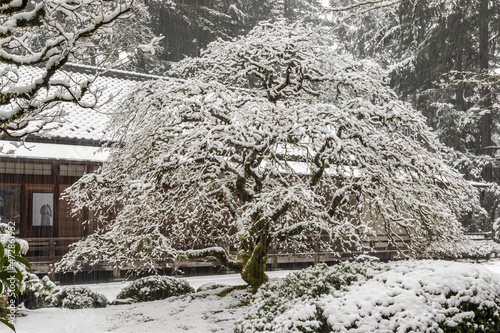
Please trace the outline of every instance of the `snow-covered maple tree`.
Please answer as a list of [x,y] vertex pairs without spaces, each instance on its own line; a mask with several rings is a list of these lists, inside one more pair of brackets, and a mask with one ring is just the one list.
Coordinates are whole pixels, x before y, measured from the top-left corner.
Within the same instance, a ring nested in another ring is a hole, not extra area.
[[[34,1],[24,0],[1,1],[0,8],[0,135],[23,136],[41,129],[47,124],[57,119],[60,114],[60,109],[54,107],[61,102],[75,102],[89,108],[89,102],[82,103],[83,97],[92,93],[90,86],[92,79],[78,81],[66,75],[57,75],[66,63],[89,55],[88,49],[96,48],[96,43],[110,38],[113,32],[112,26],[119,21],[130,17],[145,6],[138,0],[103,1],[99,0],[78,1],[68,0],[38,0]],[[98,54],[94,52],[95,62],[99,68],[98,73],[108,69],[111,49]],[[19,66],[39,66],[40,75],[31,79],[21,76]],[[142,48],[147,49],[159,40],[155,38],[151,45],[143,45]],[[27,126],[32,122],[37,124],[26,131]]]
[[429,243],[459,239],[462,231],[456,216],[468,207],[473,190],[458,172],[447,166],[441,154],[442,147],[419,113],[400,100],[388,86],[384,71],[374,63],[336,52],[335,42],[325,37],[330,35],[299,22],[279,21],[259,24],[249,35],[230,42],[218,41],[210,44],[201,57],[184,60],[175,71],[183,80],[145,82],[123,105],[125,112],[113,121],[117,125],[109,159],[98,172],[85,175],[66,194],[76,212],[89,207],[99,227],[96,232],[74,246],[58,265],[59,270],[76,269],[105,260],[111,263],[153,267],[161,259],[214,257],[223,265],[240,272],[244,280],[255,289],[266,281],[265,268],[269,251],[309,251],[313,247],[337,253],[363,248],[363,242],[369,235],[384,234],[395,244],[407,234],[406,247],[416,254],[425,249]]

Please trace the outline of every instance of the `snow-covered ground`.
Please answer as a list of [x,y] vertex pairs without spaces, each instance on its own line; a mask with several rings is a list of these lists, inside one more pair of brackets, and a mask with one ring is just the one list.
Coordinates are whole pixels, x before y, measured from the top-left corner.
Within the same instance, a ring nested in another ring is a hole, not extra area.
[[[27,316],[17,318],[16,323],[17,333],[92,333],[115,332],[125,333],[145,332],[149,333],[164,332],[172,333],[181,332],[205,333],[214,332],[232,332],[233,324],[245,314],[248,295],[243,291],[235,291],[224,297],[219,297],[213,292],[203,292],[188,296],[174,297],[166,300],[125,305],[112,305],[102,309],[92,309],[74,310],[54,308],[48,308],[33,310],[20,310]],[[192,287],[196,289],[201,285],[212,282],[228,285],[240,285],[244,284],[238,274],[195,277],[186,278]],[[118,283],[109,283],[85,285],[93,290],[103,294],[110,300],[114,300],[119,291],[128,283],[119,281]],[[494,259],[480,265],[486,266],[491,270],[500,274],[500,259]],[[291,271],[275,271],[267,273],[272,278],[281,278]],[[477,265],[475,262],[468,265]]]
[[[48,308],[33,310],[19,310],[27,316],[16,318],[16,332],[21,333],[90,333],[113,332],[127,333],[138,332],[150,333],[163,332],[169,333],[184,332],[202,333],[207,332],[232,332],[232,326],[236,319],[241,318],[245,311],[245,306],[239,306],[246,301],[246,292],[240,291],[223,298],[217,296],[212,292],[200,293],[195,297],[176,297],[166,300],[125,305],[112,305],[102,309],[90,309],[74,310],[54,308]],[[239,274],[190,277],[186,279],[194,289],[211,282],[232,286],[245,284]],[[121,289],[126,286],[129,282],[112,282],[114,283],[84,284],[89,288],[106,296],[108,300],[113,301]],[[291,271],[274,271],[267,274],[271,278],[282,278]]]

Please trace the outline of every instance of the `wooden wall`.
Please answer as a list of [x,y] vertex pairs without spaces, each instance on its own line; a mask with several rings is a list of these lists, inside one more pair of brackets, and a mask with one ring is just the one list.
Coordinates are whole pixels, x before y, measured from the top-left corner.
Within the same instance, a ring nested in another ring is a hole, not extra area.
[[[96,167],[95,163],[56,161],[22,160],[12,159],[0,159],[0,192],[11,198],[17,195],[17,189],[20,188],[19,195],[19,213],[16,212],[17,208],[11,199],[6,208],[0,211],[3,215],[2,222],[8,222],[14,215],[18,216],[19,231],[17,236],[24,239],[37,238],[81,238],[87,235],[88,231],[82,225],[84,212],[75,217],[70,215],[70,208],[67,202],[60,198],[65,189],[78,180],[83,173],[92,170]],[[42,207],[46,202],[49,207],[45,206],[42,214]]]

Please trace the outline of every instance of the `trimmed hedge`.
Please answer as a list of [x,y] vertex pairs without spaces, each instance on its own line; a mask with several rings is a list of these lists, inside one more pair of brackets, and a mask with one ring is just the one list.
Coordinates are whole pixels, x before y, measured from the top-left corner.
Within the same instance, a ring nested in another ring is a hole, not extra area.
[[138,301],[151,301],[164,299],[173,296],[177,296],[194,292],[194,289],[190,286],[186,280],[167,276],[148,276],[134,281],[128,286],[122,289],[117,296],[117,299],[121,299],[132,298]]
[[106,307],[109,302],[105,296],[101,294],[92,291],[86,287],[76,286],[78,287],[68,287],[58,288],[49,296],[47,298],[52,306],[71,309],[94,308],[101,308]]

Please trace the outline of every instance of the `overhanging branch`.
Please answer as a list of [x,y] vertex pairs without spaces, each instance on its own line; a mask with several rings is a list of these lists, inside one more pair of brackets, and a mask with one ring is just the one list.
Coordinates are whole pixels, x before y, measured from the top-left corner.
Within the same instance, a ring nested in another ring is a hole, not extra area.
[[230,269],[232,269],[238,272],[242,271],[243,267],[242,263],[230,259],[229,255],[225,249],[221,247],[212,247],[204,249],[196,250],[189,250],[185,252],[186,258],[190,260],[207,258],[212,257],[216,259],[220,264]]

